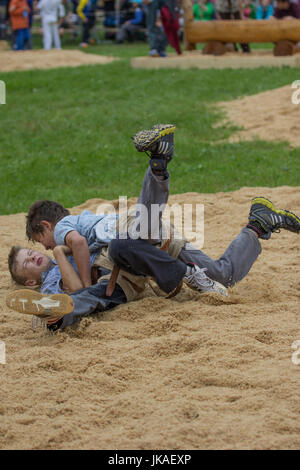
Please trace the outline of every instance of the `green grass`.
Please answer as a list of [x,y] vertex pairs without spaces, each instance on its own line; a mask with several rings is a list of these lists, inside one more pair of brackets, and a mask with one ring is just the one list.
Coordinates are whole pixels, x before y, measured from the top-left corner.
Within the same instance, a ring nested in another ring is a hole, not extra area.
[[98,197],[113,199],[121,195],[134,196],[138,195],[148,158],[135,150],[130,137],[137,131],[159,122],[171,122],[176,124],[176,155],[170,166],[173,193],[181,193],[189,191],[208,192],[235,190],[242,186],[261,186],[300,185],[299,174],[300,147],[291,151],[287,144],[257,141],[232,144],[222,142],[234,132],[234,127],[212,127],[223,115],[214,103],[290,84],[299,77],[299,69],[283,68],[270,68],[230,70],[164,70],[150,71],[130,68],[129,57],[147,54],[147,44],[141,44],[117,47],[113,44],[104,44],[89,48],[86,52],[122,56],[121,60],[105,65],[22,72],[0,73],[0,79],[7,83],[7,104],[0,106],[0,182],[1,188],[0,213],[5,214],[28,210],[31,203],[37,199],[54,199],[69,207],[79,204],[89,198]]

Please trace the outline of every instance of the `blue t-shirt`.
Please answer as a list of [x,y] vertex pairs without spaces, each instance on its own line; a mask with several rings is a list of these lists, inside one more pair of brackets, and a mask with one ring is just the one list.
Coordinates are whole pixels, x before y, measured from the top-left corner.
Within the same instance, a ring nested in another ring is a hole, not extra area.
[[[48,270],[43,272],[41,277],[42,281],[42,285],[40,291],[42,293],[50,294],[63,293],[62,286],[62,279],[60,270],[55,260],[53,260],[53,264]],[[90,266],[91,269],[98,254],[99,253],[95,253],[90,256]],[[74,259],[71,255],[68,260],[72,265],[75,269],[78,274],[78,270]]]
[[54,238],[57,245],[65,245],[65,238],[68,233],[75,230],[82,236],[86,238],[90,253],[97,251],[108,244],[111,240],[116,238],[116,230],[115,226],[118,218],[118,214],[104,214],[96,215],[85,210],[79,215],[74,216],[70,215],[65,217],[56,224],[54,231]]

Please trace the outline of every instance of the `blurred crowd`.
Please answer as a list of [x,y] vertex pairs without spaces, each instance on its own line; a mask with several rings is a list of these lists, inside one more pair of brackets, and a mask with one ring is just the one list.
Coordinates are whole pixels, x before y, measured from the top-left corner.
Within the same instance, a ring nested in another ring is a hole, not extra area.
[[[82,47],[97,43],[104,39],[109,39],[114,41],[118,44],[131,41],[149,41],[149,55],[153,57],[166,57],[165,49],[168,43],[174,48],[177,54],[181,54],[180,42],[182,38],[183,24],[183,17],[182,0],[0,0],[0,39],[9,39],[13,49],[17,51],[33,48],[32,33],[33,27],[42,32],[44,49],[48,50],[52,48],[61,49],[61,37],[69,30],[72,39]],[[193,14],[195,21],[211,21],[233,19],[268,20],[300,18],[300,8],[297,0],[192,0],[193,6]],[[250,51],[248,44],[241,44],[242,49],[245,53]],[[102,32],[102,39],[97,33],[100,27]]]
[[300,0],[272,0],[257,0],[253,1],[249,0],[198,0],[194,2],[193,9],[193,13],[195,21],[202,21],[236,19],[252,19],[261,20],[289,18],[300,18]]

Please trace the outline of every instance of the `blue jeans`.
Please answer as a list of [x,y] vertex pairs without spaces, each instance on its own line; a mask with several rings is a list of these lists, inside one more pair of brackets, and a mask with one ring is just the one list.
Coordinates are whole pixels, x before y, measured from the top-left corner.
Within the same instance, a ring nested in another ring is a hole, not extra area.
[[156,25],[157,16],[157,12],[165,5],[165,0],[153,0],[147,5],[146,14],[146,20],[148,35],[150,50],[156,50],[159,52],[164,52],[167,45],[168,41],[165,35],[163,28]]
[[25,46],[25,45],[30,39],[30,32],[29,28],[24,28],[26,29],[22,29],[16,30],[15,41],[15,50],[24,50]]

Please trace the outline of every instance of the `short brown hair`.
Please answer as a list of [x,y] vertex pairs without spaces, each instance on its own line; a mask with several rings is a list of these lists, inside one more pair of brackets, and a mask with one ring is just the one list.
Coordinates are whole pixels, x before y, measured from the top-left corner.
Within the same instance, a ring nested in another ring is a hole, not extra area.
[[25,285],[26,278],[17,274],[17,269],[16,271],[17,265],[17,256],[22,247],[18,246],[13,246],[10,251],[8,257],[8,265],[11,276],[13,280],[17,283],[21,285]]
[[26,233],[28,240],[32,240],[33,235],[37,233],[43,233],[43,227],[41,223],[42,220],[45,220],[54,224],[71,213],[60,204],[54,201],[44,200],[40,200],[32,204],[26,217]]

